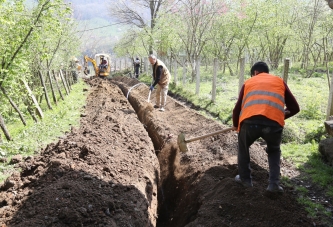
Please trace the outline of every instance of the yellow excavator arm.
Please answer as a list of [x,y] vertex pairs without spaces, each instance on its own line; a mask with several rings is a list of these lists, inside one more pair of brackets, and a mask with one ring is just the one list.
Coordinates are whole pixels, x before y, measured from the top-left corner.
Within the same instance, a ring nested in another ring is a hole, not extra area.
[[93,65],[95,73],[95,76],[98,76],[99,74],[99,70],[96,62],[95,59],[91,58],[87,56],[84,56],[84,72],[87,76],[88,72],[88,62],[91,62]]

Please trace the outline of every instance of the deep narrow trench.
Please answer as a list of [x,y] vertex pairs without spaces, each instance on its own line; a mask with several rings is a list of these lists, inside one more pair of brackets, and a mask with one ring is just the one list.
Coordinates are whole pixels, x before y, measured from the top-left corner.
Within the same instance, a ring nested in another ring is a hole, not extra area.
[[[159,182],[157,182],[158,189],[158,193],[157,197],[158,201],[158,217],[156,227],[183,226],[185,225],[194,219],[200,206],[200,202],[197,200],[198,194],[192,192],[190,197],[183,198],[184,193],[188,192],[191,184],[195,179],[196,175],[190,179],[176,177],[177,165],[174,163],[179,163],[179,153],[178,146],[173,143],[166,143],[164,138],[160,133],[160,127],[156,119],[155,120],[151,113],[154,109],[152,105],[146,102],[143,102],[140,98],[133,95],[128,95],[132,88],[138,84],[138,81],[133,80],[130,84],[116,81],[113,81],[122,91],[137,114],[138,118],[143,125],[152,141],[154,146],[155,152],[158,158],[161,172]],[[182,214],[177,213],[177,211],[184,209],[179,206],[182,199],[181,206],[186,206],[186,211]]]

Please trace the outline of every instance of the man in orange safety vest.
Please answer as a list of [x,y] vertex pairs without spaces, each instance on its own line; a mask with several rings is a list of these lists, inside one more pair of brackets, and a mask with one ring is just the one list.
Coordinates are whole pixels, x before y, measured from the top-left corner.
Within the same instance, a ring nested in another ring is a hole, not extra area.
[[280,173],[280,160],[281,154],[280,145],[282,138],[282,133],[284,125],[284,120],[291,117],[300,111],[298,103],[285,82],[279,77],[269,74],[269,68],[265,62],[256,62],[251,69],[251,78],[245,82],[241,89],[238,100],[233,110],[233,129],[239,131],[238,138],[238,169],[239,175],[235,176],[235,181],[246,187],[252,187],[252,178],[251,173],[249,147],[260,137],[264,139],[267,144],[266,152],[268,156],[269,172],[269,183],[266,191],[276,193],[283,193],[283,188],[279,185]]

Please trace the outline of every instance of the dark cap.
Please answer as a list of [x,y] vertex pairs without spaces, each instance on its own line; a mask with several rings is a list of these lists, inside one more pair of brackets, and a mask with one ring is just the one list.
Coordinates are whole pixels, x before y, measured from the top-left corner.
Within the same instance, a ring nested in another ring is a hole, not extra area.
[[253,76],[255,71],[257,71],[259,73],[266,72],[264,73],[269,73],[269,68],[267,64],[265,62],[259,61],[260,62],[256,62],[251,68],[251,72],[250,70],[251,76]]

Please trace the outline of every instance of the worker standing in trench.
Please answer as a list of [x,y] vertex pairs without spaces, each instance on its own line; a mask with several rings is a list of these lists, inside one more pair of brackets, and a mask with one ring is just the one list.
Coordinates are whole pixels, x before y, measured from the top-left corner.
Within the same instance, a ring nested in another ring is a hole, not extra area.
[[153,70],[153,77],[154,81],[152,85],[150,87],[150,91],[154,90],[155,85],[159,85],[157,86],[156,97],[156,103],[153,108],[159,108],[160,111],[165,111],[166,100],[167,98],[168,88],[171,76],[170,72],[169,71],[165,65],[161,60],[157,59],[155,55],[150,55],[149,58],[149,62],[151,63]]
[[292,117],[300,111],[298,103],[285,82],[280,78],[269,73],[269,68],[265,62],[256,62],[251,69],[251,78],[245,82],[241,89],[238,100],[233,110],[233,122],[234,130],[239,131],[238,138],[238,169],[239,175],[235,176],[235,181],[246,187],[252,187],[252,178],[251,173],[249,147],[260,137],[264,139],[267,144],[266,153],[268,154],[269,174],[269,184],[266,191],[276,193],[283,194],[283,188],[279,185],[280,175],[280,160],[281,154],[280,145],[282,138],[282,133],[285,119]]

